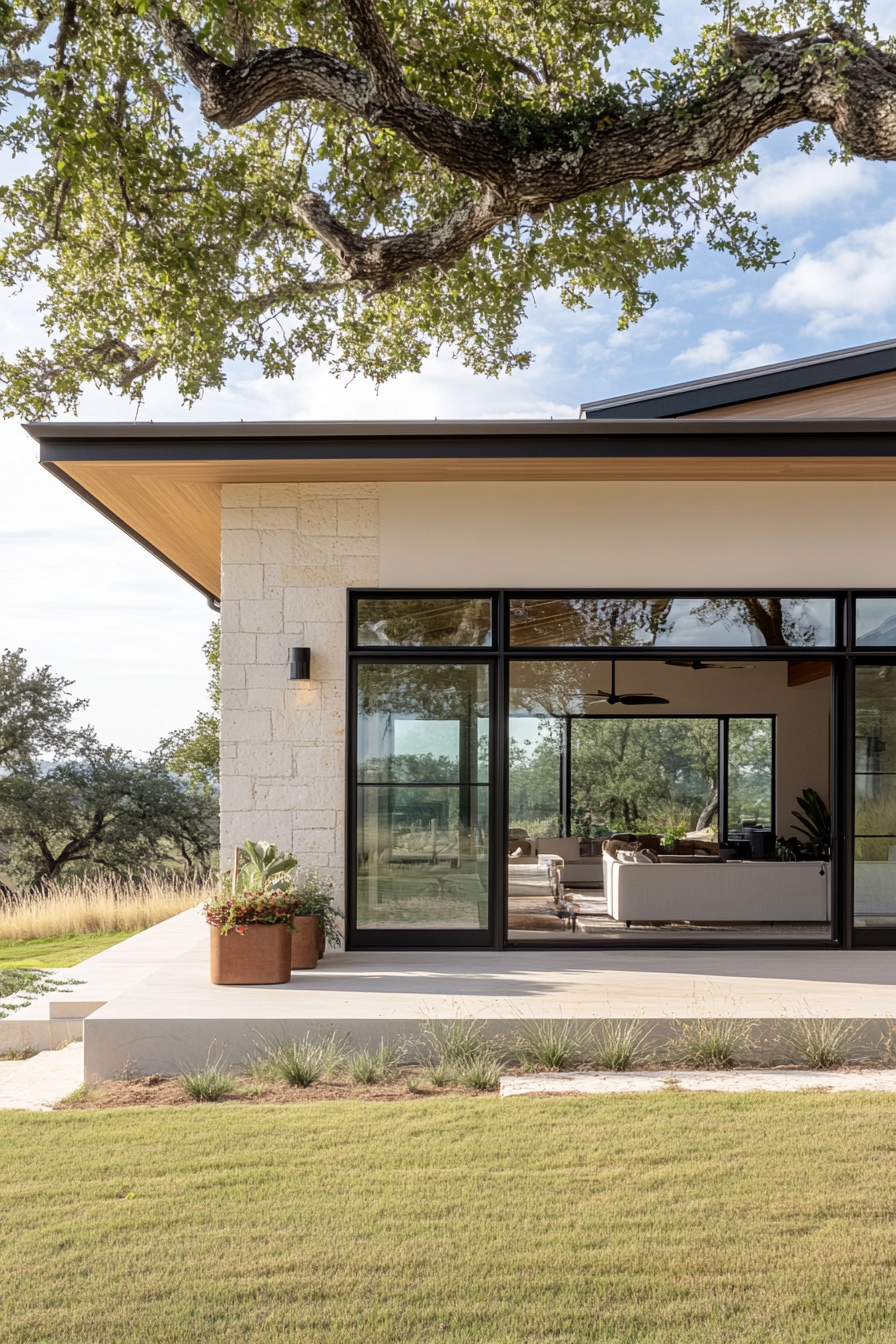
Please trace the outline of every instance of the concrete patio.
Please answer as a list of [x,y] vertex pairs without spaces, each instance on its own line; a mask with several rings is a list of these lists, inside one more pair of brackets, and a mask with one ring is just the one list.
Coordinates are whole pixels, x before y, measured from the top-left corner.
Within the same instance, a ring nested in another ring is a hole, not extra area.
[[877,1045],[896,1012],[896,957],[891,951],[600,950],[328,953],[315,971],[294,972],[288,985],[219,987],[208,982],[208,930],[199,911],[188,911],[60,974],[84,981],[67,993],[51,993],[0,1023],[0,1047],[41,1049],[83,1035],[86,1079],[109,1078],[126,1071],[171,1073],[219,1056],[234,1064],[272,1037],[333,1030],[357,1044],[417,1035],[421,1018],[477,1017],[493,1035],[509,1033],[518,1019],[636,1018],[649,1026],[657,1041],[669,1037],[677,1020],[700,1017],[737,1017],[770,1025],[782,1017],[828,1017],[861,1020],[867,1045]]

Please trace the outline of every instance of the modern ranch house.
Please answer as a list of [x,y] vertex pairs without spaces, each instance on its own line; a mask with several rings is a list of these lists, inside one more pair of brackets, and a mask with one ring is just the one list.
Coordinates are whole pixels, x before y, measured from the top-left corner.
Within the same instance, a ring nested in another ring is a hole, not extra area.
[[204,595],[222,617],[222,853],[249,837],[269,840],[333,877],[345,907],[348,948],[896,947],[896,340],[582,406],[578,421],[64,424],[30,425],[45,467]]

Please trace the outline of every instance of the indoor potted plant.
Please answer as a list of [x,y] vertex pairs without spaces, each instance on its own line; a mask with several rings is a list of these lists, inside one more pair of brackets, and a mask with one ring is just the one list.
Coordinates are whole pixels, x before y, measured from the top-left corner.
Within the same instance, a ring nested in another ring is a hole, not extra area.
[[311,969],[324,954],[327,942],[334,946],[339,946],[341,942],[338,920],[342,913],[333,903],[333,884],[324,880],[316,871],[312,870],[301,885],[295,888],[296,912],[293,921],[295,930],[292,940],[292,969]]
[[204,909],[210,928],[210,967],[212,983],[225,985],[285,983],[290,979],[291,941],[298,900],[292,889],[292,876],[298,862],[291,856],[279,854],[275,846],[248,840],[236,853],[229,891],[204,905]]

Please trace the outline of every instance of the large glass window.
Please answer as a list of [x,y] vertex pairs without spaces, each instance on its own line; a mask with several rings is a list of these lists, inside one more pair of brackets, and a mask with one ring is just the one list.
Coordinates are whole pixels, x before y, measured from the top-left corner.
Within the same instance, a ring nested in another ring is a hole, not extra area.
[[741,831],[762,828],[772,832],[774,826],[773,797],[773,719],[763,717],[741,718],[730,717],[727,721],[727,747],[728,769],[727,805],[729,830]]
[[896,597],[856,598],[856,644],[860,647],[896,647]]
[[405,662],[359,665],[358,672],[357,926],[372,929],[478,929],[488,927],[489,721],[488,668],[480,664],[428,665]]
[[531,846],[527,843],[532,836],[562,835],[564,830],[564,814],[562,794],[562,769],[565,746],[562,721],[543,715],[515,714],[509,718],[509,832],[510,852],[520,849],[520,857],[530,852]]
[[647,833],[667,838],[701,827],[717,828],[719,720],[694,718],[579,718],[570,722],[571,773],[571,834],[588,837],[607,836],[617,833]]
[[[660,595],[654,592],[503,593],[467,591],[368,590],[351,594],[350,664],[357,753],[352,782],[348,946],[484,946],[553,938],[662,943],[830,940],[832,877],[827,844],[807,845],[794,813],[809,787],[838,814],[831,750],[842,701],[831,689],[852,678],[862,646],[880,666],[859,671],[856,795],[856,924],[889,926],[896,942],[896,731],[889,733],[892,668],[881,666],[896,648],[896,597],[834,593]],[[893,736],[894,764],[886,766],[889,737]]]
[[854,913],[856,925],[867,927],[896,926],[896,665],[856,667],[855,751],[855,836]]
[[491,601],[483,598],[448,598],[426,597],[409,599],[383,598],[359,598],[357,606],[357,642],[359,647],[486,647],[491,646]]
[[510,601],[511,645],[522,647],[755,647],[808,648],[832,646],[836,641],[836,604],[834,598],[762,597],[658,598],[657,597],[515,598]]

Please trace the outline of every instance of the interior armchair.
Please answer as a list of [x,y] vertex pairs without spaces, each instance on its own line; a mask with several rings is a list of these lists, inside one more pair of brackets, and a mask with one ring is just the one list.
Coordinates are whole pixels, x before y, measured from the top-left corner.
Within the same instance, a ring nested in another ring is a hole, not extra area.
[[535,841],[536,852],[540,858],[558,858],[561,862],[558,877],[558,886],[585,887],[603,887],[603,869],[602,858],[598,855],[582,854],[582,840],[578,837],[571,837],[537,837]]

